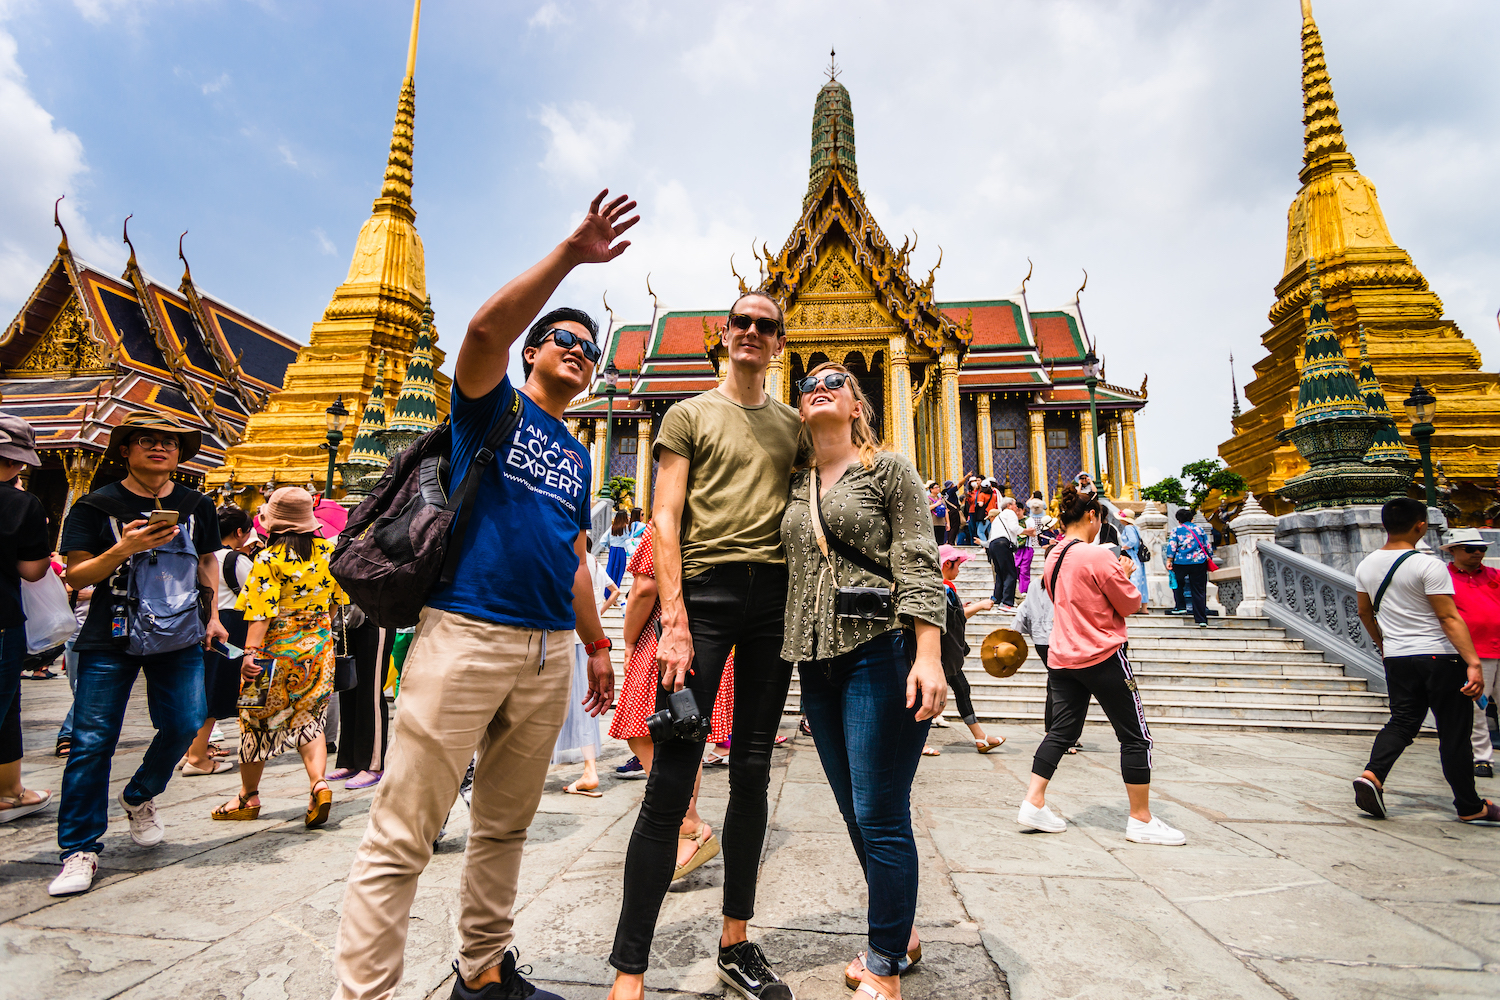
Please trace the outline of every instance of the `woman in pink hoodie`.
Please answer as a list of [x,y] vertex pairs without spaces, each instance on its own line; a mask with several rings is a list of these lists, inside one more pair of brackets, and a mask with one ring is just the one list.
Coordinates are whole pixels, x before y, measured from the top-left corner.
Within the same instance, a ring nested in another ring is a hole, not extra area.
[[1126,655],[1127,616],[1139,610],[1142,596],[1129,579],[1136,564],[1113,548],[1091,544],[1100,530],[1102,514],[1096,493],[1081,494],[1071,483],[1060,494],[1059,513],[1066,535],[1051,551],[1040,578],[1055,607],[1047,667],[1049,695],[1053,705],[1053,723],[1034,756],[1030,785],[1016,820],[1022,827],[1046,833],[1063,833],[1067,824],[1045,804],[1045,792],[1063,756],[1081,735],[1090,698],[1096,699],[1113,726],[1121,747],[1121,769],[1130,804],[1125,839],[1138,843],[1174,846],[1186,844],[1186,836],[1150,813],[1149,796],[1152,744],[1136,682]]

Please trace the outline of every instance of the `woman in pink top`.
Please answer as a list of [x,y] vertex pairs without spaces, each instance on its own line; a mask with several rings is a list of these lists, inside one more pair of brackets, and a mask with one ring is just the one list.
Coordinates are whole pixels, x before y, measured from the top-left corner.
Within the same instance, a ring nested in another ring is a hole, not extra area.
[[1139,843],[1172,846],[1185,845],[1186,836],[1150,813],[1149,792],[1152,742],[1134,677],[1126,653],[1126,616],[1140,609],[1141,595],[1129,578],[1136,565],[1129,557],[1115,554],[1110,548],[1091,544],[1099,533],[1102,513],[1096,494],[1080,494],[1072,483],[1062,490],[1058,509],[1066,537],[1052,549],[1041,575],[1041,583],[1056,605],[1047,664],[1049,698],[1053,706],[1053,723],[1034,756],[1030,785],[1016,820],[1025,828],[1048,833],[1063,833],[1067,824],[1045,804],[1045,791],[1063,756],[1081,735],[1090,698],[1096,699],[1113,726],[1121,747],[1121,769],[1130,804],[1125,839]]

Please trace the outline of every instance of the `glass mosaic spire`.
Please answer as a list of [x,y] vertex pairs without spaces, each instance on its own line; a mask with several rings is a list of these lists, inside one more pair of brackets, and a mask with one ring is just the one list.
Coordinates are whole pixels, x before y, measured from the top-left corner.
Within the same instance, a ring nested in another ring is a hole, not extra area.
[[388,430],[424,433],[436,427],[439,421],[436,401],[432,347],[434,313],[429,295],[422,313],[422,320],[415,346],[409,360],[399,394],[388,425]]

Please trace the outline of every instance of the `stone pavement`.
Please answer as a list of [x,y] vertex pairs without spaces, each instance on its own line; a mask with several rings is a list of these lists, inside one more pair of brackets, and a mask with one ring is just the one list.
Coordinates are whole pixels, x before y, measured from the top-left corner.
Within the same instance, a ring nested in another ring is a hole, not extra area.
[[[913,794],[922,876],[917,922],[926,954],[902,986],[907,999],[973,997],[1371,998],[1493,996],[1500,984],[1500,832],[1455,823],[1431,739],[1418,740],[1393,775],[1388,822],[1369,821],[1353,809],[1348,781],[1365,761],[1365,737],[1156,730],[1156,811],[1190,835],[1183,849],[1127,844],[1116,743],[1108,727],[1089,726],[1082,754],[1063,761],[1051,802],[1072,824],[1063,836],[1020,833],[1013,819],[1040,731],[1006,727],[1007,745],[987,757],[975,754],[960,728],[933,731],[944,755],[923,760]],[[208,811],[238,786],[234,775],[174,780],[161,800],[168,840],[150,851],[130,843],[117,804],[93,892],[55,901],[44,890],[56,870],[55,808],[0,828],[0,998],[259,1000],[327,997],[344,879],[373,794],[336,791],[332,822],[322,831],[302,829],[306,782],[293,754],[267,768],[262,819],[252,823],[212,822]],[[606,960],[618,911],[621,865],[644,783],[604,779],[602,800],[561,793],[577,767],[554,768],[527,847],[517,914],[517,943],[536,980],[571,998],[603,1000],[611,975]],[[863,882],[810,740],[796,735],[776,756],[771,789],[772,816],[753,931],[803,1000],[847,997],[841,967],[863,944]],[[719,996],[713,963],[722,867],[719,859],[675,885],[664,904],[649,981],[655,997]],[[415,900],[401,998],[447,998],[467,816],[460,802]],[[62,767],[49,752],[69,695],[63,679],[23,682],[28,785],[58,789]],[[141,689],[136,690],[110,790],[122,787],[150,736]],[[728,774],[711,768],[703,780],[703,812],[713,821],[723,816]],[[624,758],[623,745],[607,745],[612,764]]]

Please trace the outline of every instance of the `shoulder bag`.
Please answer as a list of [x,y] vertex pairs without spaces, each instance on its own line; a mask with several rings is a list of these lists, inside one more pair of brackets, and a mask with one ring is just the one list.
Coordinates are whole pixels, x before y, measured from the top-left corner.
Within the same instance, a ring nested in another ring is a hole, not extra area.
[[[334,661],[333,689],[334,693],[352,690],[357,684],[356,660],[349,646],[347,631],[347,620],[349,616],[348,605],[341,608],[335,604],[332,613],[337,617],[339,630]],[[344,653],[338,654],[337,649],[342,649]]]
[[1384,578],[1372,599],[1373,614],[1378,616],[1379,609],[1384,595],[1397,571],[1406,560],[1417,554],[1417,550],[1413,549],[1404,553],[1396,559]]

